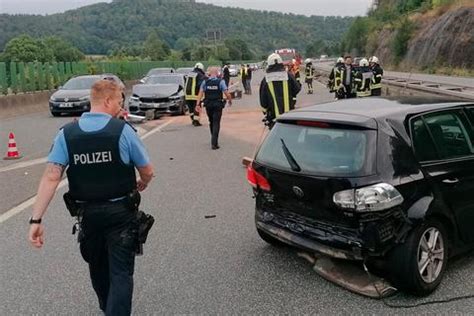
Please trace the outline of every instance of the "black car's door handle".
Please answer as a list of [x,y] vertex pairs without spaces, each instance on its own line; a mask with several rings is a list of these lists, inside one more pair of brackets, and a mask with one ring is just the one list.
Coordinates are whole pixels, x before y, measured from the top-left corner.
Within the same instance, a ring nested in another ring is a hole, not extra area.
[[456,178],[452,178],[454,179],[446,179],[442,180],[443,183],[448,184],[455,184],[459,182],[460,181]]

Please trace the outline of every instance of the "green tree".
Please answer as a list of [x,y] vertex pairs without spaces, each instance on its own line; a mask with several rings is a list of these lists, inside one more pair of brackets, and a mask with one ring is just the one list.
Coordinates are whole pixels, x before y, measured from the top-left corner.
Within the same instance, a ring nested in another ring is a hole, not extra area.
[[40,40],[35,39],[27,35],[22,35],[12,39],[8,42],[6,46],[3,54],[2,59],[7,62],[47,62],[54,61],[54,54],[52,49],[48,47]]
[[44,45],[52,50],[54,55],[54,59],[59,62],[67,62],[78,61],[84,59],[84,54],[79,50],[75,47],[61,38],[56,36],[51,36],[43,39]]
[[406,53],[408,49],[408,43],[412,35],[414,28],[414,26],[412,22],[406,18],[401,21],[401,22],[397,29],[394,37],[392,43],[392,48],[394,55],[394,59],[395,63],[399,63]]
[[148,58],[152,60],[159,61],[164,60],[168,57],[170,53],[170,49],[158,36],[157,31],[152,31],[148,36],[143,46],[143,57]]

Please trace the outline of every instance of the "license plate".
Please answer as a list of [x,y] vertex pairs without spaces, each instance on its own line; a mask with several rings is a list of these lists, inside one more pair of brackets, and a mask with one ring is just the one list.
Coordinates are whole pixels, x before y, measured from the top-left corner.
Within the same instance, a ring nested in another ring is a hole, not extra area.
[[63,103],[58,106],[61,108],[71,108],[73,107],[73,103]]

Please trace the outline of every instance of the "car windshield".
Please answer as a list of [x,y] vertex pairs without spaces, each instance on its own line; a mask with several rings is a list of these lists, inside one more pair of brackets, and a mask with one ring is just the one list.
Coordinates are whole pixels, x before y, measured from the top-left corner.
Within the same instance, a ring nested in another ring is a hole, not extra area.
[[293,54],[288,54],[282,53],[284,54],[280,54],[280,56],[282,59],[282,61],[292,61],[295,57],[295,55]]
[[147,78],[145,81],[146,84],[176,84],[183,85],[183,78],[180,76],[154,76]]
[[92,85],[100,79],[99,77],[77,77],[79,78],[74,78],[67,81],[65,85],[61,89],[68,90],[84,90],[91,89]]
[[295,171],[307,174],[333,176],[365,176],[372,173],[375,150],[370,150],[377,133],[371,130],[356,130],[333,128],[323,128],[277,123],[261,147],[256,157],[257,162],[279,169],[290,171]]
[[192,72],[193,68],[180,68],[175,72],[185,74]]
[[161,68],[157,69],[151,69],[147,74],[147,76],[150,76],[159,74],[168,73],[172,73],[172,70],[168,68]]

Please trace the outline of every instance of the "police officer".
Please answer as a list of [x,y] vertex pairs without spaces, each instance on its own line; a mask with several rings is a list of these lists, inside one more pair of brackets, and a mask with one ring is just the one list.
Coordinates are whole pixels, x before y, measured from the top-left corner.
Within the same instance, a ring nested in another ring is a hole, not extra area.
[[219,67],[210,67],[208,71],[210,77],[202,83],[197,99],[198,103],[204,95],[203,103],[206,108],[206,112],[208,116],[211,136],[211,147],[214,151],[220,148],[218,140],[223,109],[225,106],[225,101],[223,97],[224,94],[230,107],[232,105],[231,96],[225,83],[219,76]]
[[[110,80],[100,80],[91,87],[91,112],[83,114],[79,120],[68,124],[58,132],[48,158],[48,164],[39,186],[37,197],[30,220],[29,241],[34,247],[41,248],[44,242],[42,219],[66,168],[69,185],[68,195],[81,210],[81,229],[80,248],[83,258],[89,265],[91,281],[98,298],[100,308],[107,315],[131,315],[134,265],[137,242],[136,227],[133,223],[137,216],[127,197],[132,192],[143,191],[152,179],[154,171],[144,146],[131,126],[122,120],[117,119],[122,109],[122,89],[118,83]],[[136,180],[135,167],[138,171],[140,179]]]
[[369,61],[369,65],[373,73],[372,81],[371,86],[371,95],[374,96],[381,96],[382,90],[382,86],[383,68],[379,65],[379,60],[376,56],[372,56]]
[[201,126],[200,119],[200,113],[196,111],[197,100],[197,96],[199,92],[200,87],[202,83],[206,78],[204,71],[204,65],[201,63],[196,63],[196,64],[193,70],[188,76],[186,80],[185,98],[191,120],[193,126]]
[[269,56],[267,60],[267,67],[265,76],[262,80],[260,87],[260,104],[265,114],[267,123],[270,128],[272,127],[276,118],[285,113],[295,108],[296,100],[297,95],[302,88],[290,72],[286,71],[281,58],[278,54],[274,53]]
[[309,94],[313,94],[313,81],[315,74],[315,69],[312,64],[312,60],[308,58],[308,59],[305,60],[305,80],[307,87],[307,93]]
[[371,96],[371,87],[373,75],[373,71],[369,68],[369,64],[368,59],[364,58],[359,61],[359,67],[354,77],[354,82],[356,89],[357,97],[366,97]]

